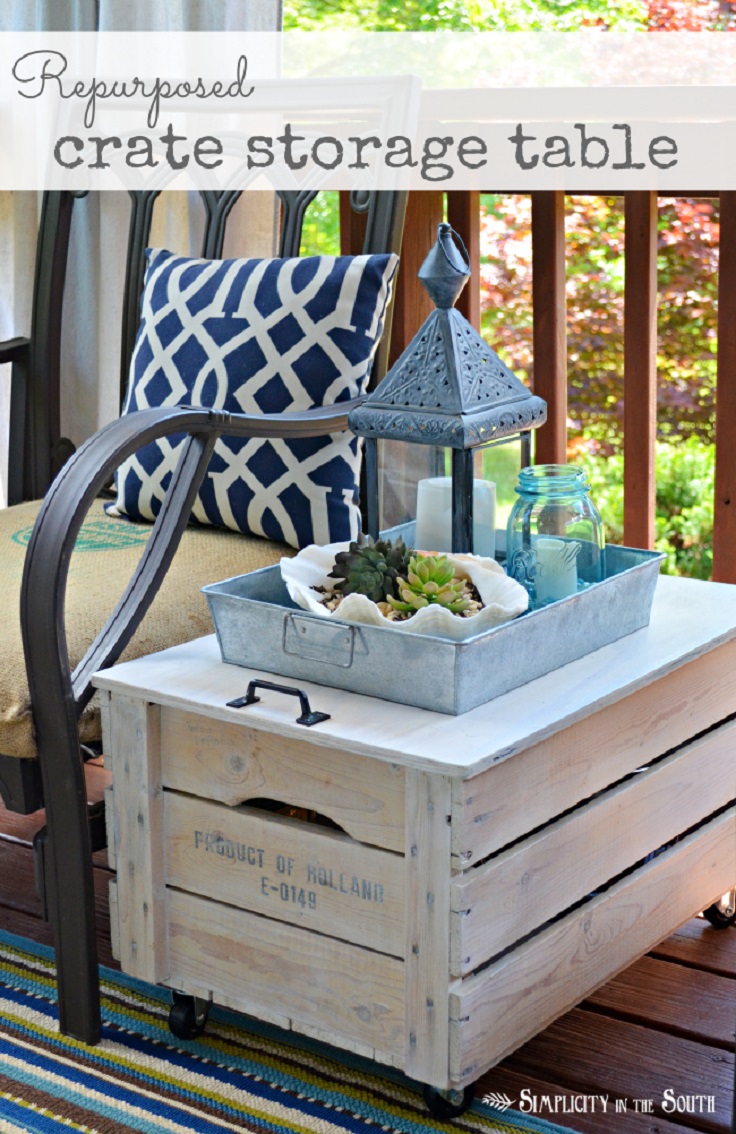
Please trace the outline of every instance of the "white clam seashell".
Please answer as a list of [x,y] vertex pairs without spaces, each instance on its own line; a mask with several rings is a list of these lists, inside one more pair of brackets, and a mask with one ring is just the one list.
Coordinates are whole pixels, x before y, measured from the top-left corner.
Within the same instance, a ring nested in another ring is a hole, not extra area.
[[471,618],[454,615],[447,609],[433,604],[421,609],[409,619],[398,622],[389,620],[367,596],[352,594],[343,599],[337,611],[331,612],[326,608],[313,588],[320,586],[330,587],[329,574],[338,552],[348,548],[348,542],[326,545],[312,545],[302,550],[293,558],[282,558],[280,564],[281,574],[291,599],[299,606],[322,617],[335,617],[342,621],[385,627],[405,632],[449,638],[456,641],[467,639],[511,620],[528,609],[528,594],[520,584],[506,575],[502,567],[494,560],[468,554],[447,554],[457,567],[476,587],[484,604],[484,608]]

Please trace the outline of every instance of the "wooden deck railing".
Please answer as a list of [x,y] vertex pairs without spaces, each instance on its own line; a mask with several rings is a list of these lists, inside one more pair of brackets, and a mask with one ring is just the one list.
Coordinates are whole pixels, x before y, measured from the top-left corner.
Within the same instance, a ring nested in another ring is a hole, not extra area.
[[[624,541],[628,546],[653,547],[655,535],[655,450],[657,423],[657,194],[648,190],[624,193],[625,247],[624,336]],[[567,374],[565,298],[565,200],[562,191],[532,192],[534,390],[548,402],[548,420],[536,434],[536,460],[547,463],[565,462],[567,450]],[[713,578],[719,582],[736,582],[736,193],[720,193],[720,229],[716,411],[716,456]],[[442,218],[443,199],[439,192],[411,193],[405,234],[392,349],[392,361],[401,352],[432,307],[415,277]],[[480,193],[454,191],[447,194],[447,217],[464,241],[471,256],[472,276],[457,306],[476,328],[480,328]]]
[[718,306],[718,360],[716,398],[716,461],[714,527],[714,579],[726,582],[736,582],[736,192],[728,191],[720,194],[720,232]]

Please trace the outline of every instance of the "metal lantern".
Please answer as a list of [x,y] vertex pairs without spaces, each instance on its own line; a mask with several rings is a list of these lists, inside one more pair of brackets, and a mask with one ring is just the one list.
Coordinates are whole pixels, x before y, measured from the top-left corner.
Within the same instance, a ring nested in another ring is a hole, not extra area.
[[521,435],[526,441],[526,458],[521,464],[529,464],[529,432],[546,421],[546,402],[531,393],[454,307],[471,271],[463,243],[448,223],[439,225],[438,238],[418,274],[436,308],[376,389],[348,416],[351,431],[365,438],[367,525],[374,539],[378,533],[378,480],[377,439],[386,438],[451,449],[452,552],[473,551],[473,455],[477,449]]

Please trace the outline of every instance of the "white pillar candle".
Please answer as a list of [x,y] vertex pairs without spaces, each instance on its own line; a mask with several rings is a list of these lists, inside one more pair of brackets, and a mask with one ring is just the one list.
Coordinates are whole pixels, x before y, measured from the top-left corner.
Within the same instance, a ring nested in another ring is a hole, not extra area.
[[[424,479],[418,482],[415,545],[418,550],[448,552],[452,551],[452,477],[434,477]],[[490,558],[495,558],[495,483],[477,479],[473,481],[473,549],[475,554]]]
[[537,604],[540,604],[560,599],[577,593],[577,557],[581,544],[572,541],[543,536],[538,536],[533,541],[536,564],[535,587]]

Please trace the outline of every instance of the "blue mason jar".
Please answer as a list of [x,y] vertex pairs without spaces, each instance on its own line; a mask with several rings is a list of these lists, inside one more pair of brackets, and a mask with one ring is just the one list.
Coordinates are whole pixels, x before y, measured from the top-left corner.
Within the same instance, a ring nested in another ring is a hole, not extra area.
[[584,470],[574,465],[542,465],[530,466],[521,470],[517,489],[518,497],[512,509],[507,526],[507,572],[527,589],[530,597],[530,609],[536,609],[573,594],[604,578],[604,534],[601,518],[589,495],[589,485]]

